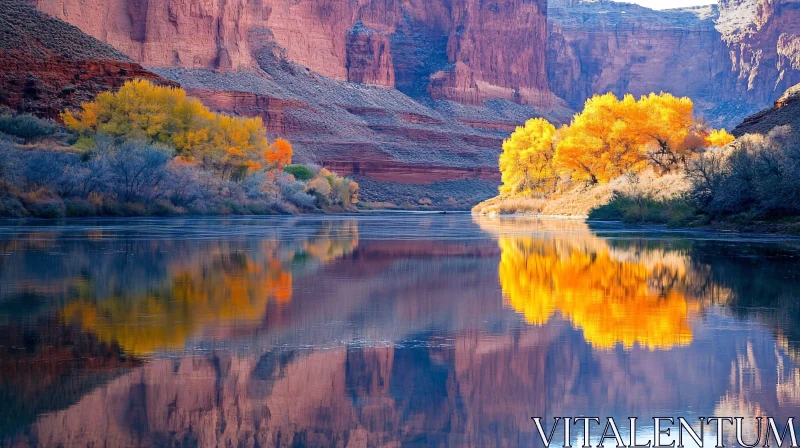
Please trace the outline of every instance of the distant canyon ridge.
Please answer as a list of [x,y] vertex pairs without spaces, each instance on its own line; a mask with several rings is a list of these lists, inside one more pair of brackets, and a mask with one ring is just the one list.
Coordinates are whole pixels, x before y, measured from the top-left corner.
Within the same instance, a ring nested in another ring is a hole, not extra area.
[[637,5],[600,1],[540,0],[203,0],[30,0],[35,7],[116,48],[150,72],[180,84],[215,110],[264,117],[271,134],[292,140],[299,162],[316,162],[353,176],[362,183],[363,199],[376,202],[395,200],[411,205],[426,200],[461,208],[495,194],[498,177],[496,163],[502,139],[526,119],[537,115],[562,123],[594,93],[640,94],[663,91],[694,98],[699,113],[714,124],[733,128],[747,116],[770,105],[789,87],[800,82],[800,0],[720,0],[719,5],[657,12]]

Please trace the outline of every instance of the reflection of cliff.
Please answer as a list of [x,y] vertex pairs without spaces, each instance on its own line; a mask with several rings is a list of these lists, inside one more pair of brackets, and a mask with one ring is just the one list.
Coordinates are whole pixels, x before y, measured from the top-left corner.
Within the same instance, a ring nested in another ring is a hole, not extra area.
[[40,319],[33,325],[12,324],[0,326],[0,401],[4,404],[0,409],[0,441],[26,425],[32,424],[40,414],[65,409],[74,404],[93,389],[141,364],[139,360],[124,355],[118,345],[105,343],[92,333],[83,331],[75,326],[66,325],[54,319]]
[[[65,305],[61,312],[66,321],[77,323],[94,333],[103,341],[117,343],[127,352],[139,355],[145,355],[164,349],[182,349],[191,337],[212,326],[236,327],[257,324],[264,320],[270,301],[279,305],[289,302],[292,296],[292,269],[319,262],[329,262],[352,251],[358,245],[357,230],[354,223],[344,223],[350,226],[346,230],[323,227],[314,237],[287,245],[272,241],[249,247],[250,251],[241,251],[229,243],[218,242],[195,257],[181,259],[168,265],[166,277],[157,285],[142,291],[129,292],[125,290],[100,300],[92,294],[93,288],[80,279],[75,286],[78,297]],[[338,231],[353,236],[348,239],[338,238]]]
[[[529,329],[520,335],[489,335],[479,332],[460,335],[453,346],[422,348],[343,348],[319,351],[277,351],[254,357],[238,357],[222,353],[171,360],[156,360],[84,398],[79,404],[65,411],[43,416],[31,429],[28,441],[35,445],[94,446],[171,445],[187,441],[196,446],[380,446],[410,444],[430,446],[504,446],[531,445],[535,439],[535,428],[530,425],[528,416],[544,412],[546,387],[544,374],[550,333],[547,329]],[[424,334],[415,338],[435,342]]]

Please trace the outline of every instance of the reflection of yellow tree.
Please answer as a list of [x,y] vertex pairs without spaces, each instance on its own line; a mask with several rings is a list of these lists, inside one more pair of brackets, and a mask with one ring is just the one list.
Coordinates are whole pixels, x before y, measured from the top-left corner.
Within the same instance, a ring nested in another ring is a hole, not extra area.
[[[66,319],[94,332],[103,341],[116,342],[127,352],[138,355],[145,355],[166,349],[181,349],[190,338],[205,328],[217,325],[244,325],[263,322],[269,301],[284,303],[291,301],[293,277],[290,268],[299,253],[322,262],[331,261],[355,249],[358,243],[357,237],[341,242],[332,243],[323,232],[315,238],[287,246],[277,242],[264,242],[254,254],[236,249],[221,243],[200,256],[168,265],[169,280],[162,286],[136,297],[118,296],[98,300],[92,297],[88,285],[76,287],[81,298],[64,306],[62,314]],[[322,252],[310,251],[309,247],[317,248]]]
[[[546,323],[556,311],[583,331],[586,340],[597,347],[610,348],[620,343],[627,348],[636,344],[653,349],[663,349],[691,342],[692,334],[688,322],[690,312],[697,307],[696,302],[686,300],[688,280],[685,258],[675,253],[654,250],[643,253],[630,253],[612,248],[589,232],[577,232],[573,223],[568,235],[516,236],[504,236],[501,230],[499,242],[502,253],[499,269],[499,278],[505,299],[511,308],[524,315],[528,322],[538,325]],[[506,229],[507,222],[493,229]],[[484,227],[492,229],[491,223],[483,222]],[[537,231],[548,230],[540,225]],[[521,230],[517,225],[515,233]]]

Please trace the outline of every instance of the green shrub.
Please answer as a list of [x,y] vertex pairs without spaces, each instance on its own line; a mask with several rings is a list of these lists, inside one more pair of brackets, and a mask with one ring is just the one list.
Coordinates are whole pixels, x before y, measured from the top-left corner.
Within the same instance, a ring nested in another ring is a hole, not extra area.
[[31,215],[35,217],[48,219],[61,218],[65,216],[65,209],[63,203],[59,200],[49,200],[42,202],[35,202],[28,205],[28,210]]
[[156,216],[176,216],[182,214],[182,211],[176,207],[170,202],[166,200],[158,200],[152,208],[152,214]]
[[27,211],[20,201],[15,197],[7,197],[0,199],[0,216],[15,218],[19,218],[24,217],[28,215]]
[[147,216],[149,215],[148,211],[146,207],[143,203],[133,202],[125,202],[121,204],[121,209],[124,216]]
[[593,209],[589,214],[589,219],[596,220],[615,220],[633,223],[665,224],[674,225],[684,225],[696,217],[696,211],[685,198],[664,199],[658,200],[652,198],[627,195],[617,193],[608,204]]
[[93,216],[97,214],[97,208],[88,201],[84,199],[77,198],[66,201],[65,206],[65,212],[67,217],[86,217]]
[[305,182],[309,181],[315,177],[315,173],[311,169],[306,166],[302,165],[289,165],[284,168],[284,172],[293,175],[296,179],[300,181]]
[[62,131],[62,128],[53,121],[36,117],[32,115],[17,115],[5,114],[0,116],[0,132],[22,139],[25,143],[29,143],[38,140],[51,137]]

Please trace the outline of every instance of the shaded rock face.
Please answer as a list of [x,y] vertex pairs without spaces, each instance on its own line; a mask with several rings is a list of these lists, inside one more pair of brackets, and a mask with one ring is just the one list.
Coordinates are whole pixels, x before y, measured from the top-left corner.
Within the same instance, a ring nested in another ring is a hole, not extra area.
[[380,85],[394,88],[395,82],[395,77],[389,39],[384,35],[376,33],[359,22],[347,35],[347,80],[351,82]]
[[791,126],[794,131],[800,129],[800,83],[787,90],[775,103],[773,107],[760,112],[747,118],[738,126],[731,133],[738,137],[748,134],[766,134],[774,128],[780,126]]
[[792,0],[721,0],[720,5],[665,11],[655,11],[634,5],[606,2],[590,2],[553,0],[549,2],[549,30],[547,64],[550,88],[574,109],[579,109],[589,96],[607,92],[638,95],[662,91],[693,98],[700,114],[718,125],[733,127],[745,117],[772,102],[789,86],[800,81],[800,4]]
[[720,87],[718,83],[730,69],[730,64],[725,64],[723,59],[712,57],[725,52],[720,33],[715,29],[713,20],[699,17],[694,12],[678,11],[660,12],[630,4],[606,3],[591,3],[561,4],[551,1],[548,64],[551,87],[556,94],[562,97],[575,109],[579,109],[587,98],[596,93],[613,92],[618,95],[629,93],[637,96],[660,90],[693,97],[706,96],[710,101]]
[[20,0],[0,0],[0,36],[0,105],[22,113],[31,113],[55,119],[66,108],[76,108],[83,102],[93,99],[97,93],[117,88],[130,79],[140,78],[149,79],[159,84],[177,85],[146,70],[115,49],[83,33],[75,27],[49,17]]

